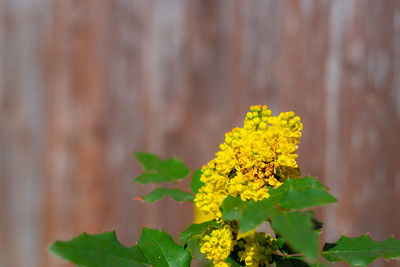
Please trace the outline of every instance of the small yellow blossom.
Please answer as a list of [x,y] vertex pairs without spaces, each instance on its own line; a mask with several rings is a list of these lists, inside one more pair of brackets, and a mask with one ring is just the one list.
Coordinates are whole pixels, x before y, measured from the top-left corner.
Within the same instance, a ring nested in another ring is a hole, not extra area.
[[230,267],[231,265],[231,264],[224,262],[219,262],[215,264],[214,263],[214,267]]
[[223,262],[228,258],[235,243],[234,239],[233,241],[232,227],[226,224],[219,229],[214,230],[208,235],[203,236],[201,239],[201,250],[200,248],[201,253],[205,254],[208,259],[212,260],[215,266],[230,266]]
[[267,266],[272,263],[272,256],[278,248],[277,246],[278,240],[271,238],[271,236],[261,232],[252,232],[251,234],[246,236],[238,242],[242,246],[239,246],[240,251],[238,252],[238,256],[240,261],[245,263],[245,266],[254,267],[263,266]]
[[220,150],[216,153],[216,157],[203,167],[201,179],[204,185],[195,196],[195,206],[218,221],[222,216],[219,206],[228,195],[239,197],[244,201],[249,200],[258,201],[269,197],[268,189],[280,187],[286,178],[300,178],[300,171],[296,161],[296,156],[297,145],[300,139],[303,126],[299,118],[292,111],[281,113],[277,116],[273,116],[267,105],[251,106],[245,118],[243,127],[234,129],[225,134],[225,142],[219,146]]

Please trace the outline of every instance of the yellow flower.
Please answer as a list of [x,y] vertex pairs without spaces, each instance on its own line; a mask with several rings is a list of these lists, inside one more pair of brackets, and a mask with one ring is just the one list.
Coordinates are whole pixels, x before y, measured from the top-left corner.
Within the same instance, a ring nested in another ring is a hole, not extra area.
[[296,156],[297,145],[300,139],[303,126],[299,117],[292,112],[284,112],[276,116],[271,116],[272,112],[265,106],[258,105],[251,107],[245,118],[243,127],[234,129],[225,134],[225,142],[219,146],[221,150],[216,153],[216,157],[203,167],[201,180],[204,184],[194,199],[196,207],[213,218],[219,220],[222,215],[218,207],[228,195],[239,197],[244,201],[249,200],[258,201],[269,197],[268,189],[279,187],[287,177],[299,178],[300,174],[299,168],[296,162]]
[[257,233],[252,231],[249,235],[244,236],[242,240],[239,240],[239,244],[241,243],[240,249],[241,249],[238,253],[239,260],[245,263],[245,266],[253,267],[262,266],[267,266],[272,263],[272,256],[277,248],[277,239],[273,239],[270,235],[266,235],[261,232]]
[[232,230],[230,226],[226,224],[219,229],[214,230],[208,235],[203,236],[201,239],[201,250],[200,248],[201,253],[205,254],[208,259],[212,260],[215,266],[230,266],[228,265],[224,265],[224,261],[228,258],[235,243],[233,239]]
[[227,267],[231,266],[231,264],[224,262],[219,262],[215,264],[214,263],[214,267]]

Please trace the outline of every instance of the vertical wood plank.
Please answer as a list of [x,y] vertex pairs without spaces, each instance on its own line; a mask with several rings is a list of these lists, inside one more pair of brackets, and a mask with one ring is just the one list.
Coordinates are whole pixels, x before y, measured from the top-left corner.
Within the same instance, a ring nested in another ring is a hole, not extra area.
[[0,247],[0,266],[36,266],[41,265],[43,253],[42,249],[43,245],[41,226],[42,220],[41,208],[43,201],[44,186],[43,175],[43,146],[45,133],[43,129],[44,121],[43,117],[44,113],[43,104],[44,96],[42,76],[41,47],[46,21],[40,9],[47,1],[16,1],[0,1],[0,151],[0,236],[2,240]]
[[[115,228],[123,244],[131,245],[138,239],[141,227],[164,228],[175,237],[192,220],[191,204],[176,204],[172,200],[145,205],[132,199],[150,191],[154,186],[131,185],[131,181],[141,171],[132,154],[138,150],[154,152],[164,157],[173,156],[182,158],[193,168],[198,168],[212,158],[227,131],[240,124],[249,106],[253,104],[267,104],[277,113],[291,109],[302,117],[304,128],[299,153],[303,174],[318,175],[341,201],[320,213],[326,222],[325,237],[332,242],[343,232],[352,236],[367,232],[380,241],[390,234],[400,237],[400,215],[395,204],[400,202],[400,168],[397,155],[400,150],[400,30],[400,6],[397,0],[302,1],[152,0],[79,1],[47,0],[2,0],[0,5],[0,186],[1,236],[5,242],[0,244],[0,266],[68,266],[45,252],[44,248],[55,239],[68,239],[84,231],[92,233]],[[379,260],[374,266],[396,266]]]

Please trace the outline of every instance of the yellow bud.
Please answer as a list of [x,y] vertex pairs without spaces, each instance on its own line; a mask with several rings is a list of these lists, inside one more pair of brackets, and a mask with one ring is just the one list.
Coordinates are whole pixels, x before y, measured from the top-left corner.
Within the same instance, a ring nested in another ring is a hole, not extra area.
[[245,259],[246,266],[247,265],[252,265],[253,261],[253,258],[251,256],[247,256]]
[[280,157],[278,160],[278,164],[283,165],[287,164],[286,163],[286,161],[284,157]]
[[300,132],[303,128],[303,124],[301,123],[299,123],[298,129]]
[[[260,129],[266,129],[267,128],[267,124],[265,122],[261,122],[259,126]],[[264,120],[264,117],[263,118]]]
[[297,131],[293,133],[293,136],[296,138],[300,138],[302,134],[301,133],[300,131]]
[[296,167],[296,163],[294,159],[289,159],[286,161],[286,165],[292,167]]
[[260,123],[260,118],[259,117],[255,117],[253,120],[253,123],[257,125],[258,124]]

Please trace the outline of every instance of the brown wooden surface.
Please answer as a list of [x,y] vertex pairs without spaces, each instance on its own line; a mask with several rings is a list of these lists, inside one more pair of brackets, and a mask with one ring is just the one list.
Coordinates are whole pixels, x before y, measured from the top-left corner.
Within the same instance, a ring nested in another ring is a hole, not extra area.
[[[45,247],[56,239],[69,239],[83,231],[94,233],[115,228],[122,243],[130,245],[138,239],[141,227],[163,228],[175,236],[192,220],[191,204],[177,204],[170,200],[145,205],[132,199],[151,190],[151,186],[132,185],[131,180],[142,171],[131,155],[138,150],[151,151],[161,155],[182,157],[193,169],[199,167],[212,158],[226,131],[240,124],[250,104],[268,104],[275,113],[292,109],[303,118],[304,128],[299,154],[303,173],[320,177],[341,201],[319,212],[325,222],[325,239],[334,241],[343,233],[353,236],[369,232],[373,238],[381,240],[393,234],[400,239],[400,2],[392,0],[283,1],[267,0],[262,1],[168,0],[163,1],[99,0],[0,0],[0,266],[69,266],[45,252]],[[374,266],[399,266],[379,261]]]

